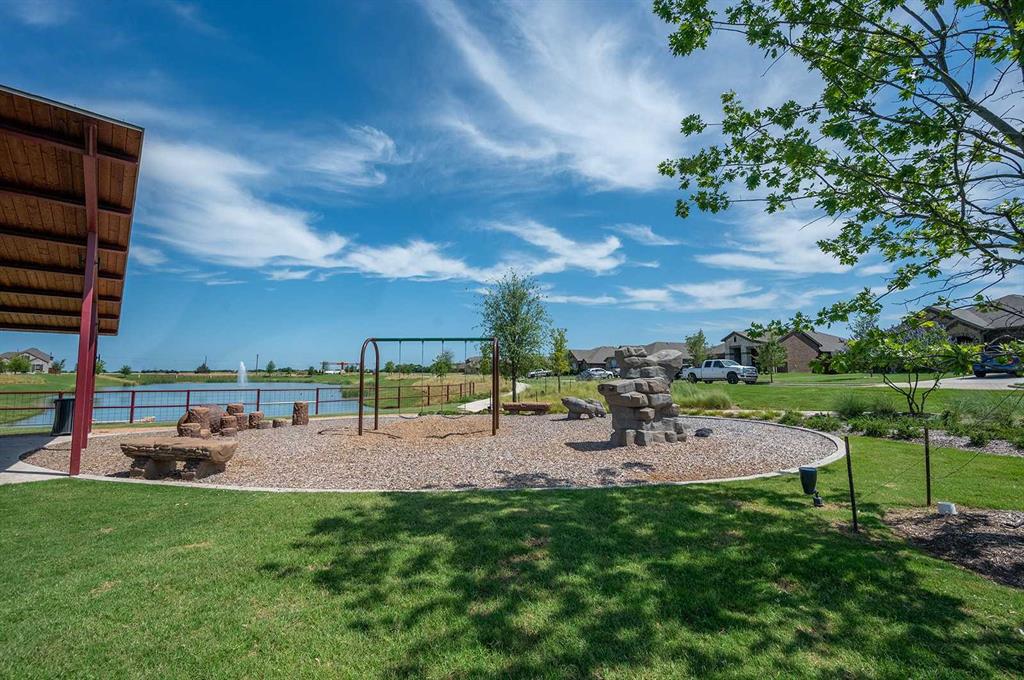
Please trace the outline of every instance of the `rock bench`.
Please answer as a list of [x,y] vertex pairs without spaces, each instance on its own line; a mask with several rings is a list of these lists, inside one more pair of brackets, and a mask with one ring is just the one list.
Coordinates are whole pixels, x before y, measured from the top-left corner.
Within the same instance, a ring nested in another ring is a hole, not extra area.
[[234,456],[239,443],[232,439],[207,440],[188,437],[144,437],[120,444],[122,453],[133,459],[128,476],[155,479],[174,473],[178,461],[184,461],[181,478],[188,481],[199,479],[224,471],[226,463]]
[[509,402],[501,405],[506,412],[512,414],[516,414],[526,412],[541,415],[546,414],[550,411],[551,405],[547,403],[535,402]]

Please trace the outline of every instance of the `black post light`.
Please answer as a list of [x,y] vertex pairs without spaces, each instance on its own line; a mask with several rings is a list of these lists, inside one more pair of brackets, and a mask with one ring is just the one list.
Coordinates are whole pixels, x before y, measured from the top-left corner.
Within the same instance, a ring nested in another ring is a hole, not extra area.
[[801,466],[799,470],[803,492],[807,495],[813,495],[813,501],[814,507],[823,507],[823,501],[820,496],[816,487],[817,471],[816,467],[806,466]]

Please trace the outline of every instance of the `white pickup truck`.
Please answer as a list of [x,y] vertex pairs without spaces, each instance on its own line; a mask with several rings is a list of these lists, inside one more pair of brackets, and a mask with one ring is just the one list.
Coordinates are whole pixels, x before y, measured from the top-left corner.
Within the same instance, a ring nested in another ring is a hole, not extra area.
[[702,379],[706,384],[718,380],[727,380],[731,385],[742,381],[748,384],[756,384],[758,377],[758,372],[756,368],[751,366],[744,366],[732,360],[720,359],[705,360],[701,366],[686,368],[681,371],[683,377],[693,384]]

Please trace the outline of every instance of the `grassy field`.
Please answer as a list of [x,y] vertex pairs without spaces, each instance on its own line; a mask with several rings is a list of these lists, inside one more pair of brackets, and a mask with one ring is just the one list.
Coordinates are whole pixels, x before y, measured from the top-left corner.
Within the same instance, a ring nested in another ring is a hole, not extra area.
[[[717,382],[710,385],[699,383],[692,385],[677,380],[673,385],[674,400],[682,406],[702,406],[701,394],[707,394],[710,401],[724,393],[736,408],[753,409],[816,411],[829,411],[843,394],[858,394],[868,397],[887,395],[898,408],[906,409],[906,402],[894,391],[887,387],[849,386],[804,384],[799,381],[770,384],[762,382],[752,385]],[[1005,390],[968,390],[938,389],[929,396],[926,406],[928,412],[939,413],[957,402],[981,404],[993,404],[1003,400],[1024,401],[1024,392],[1009,392]],[[549,401],[560,411],[560,396],[575,396],[598,399],[597,381],[563,381],[560,393],[551,379],[543,381],[530,381],[531,389],[524,394],[531,400]]]
[[[815,511],[793,477],[729,485],[538,492],[403,494],[288,494],[240,493],[66,480],[0,487],[0,556],[0,676],[7,677],[534,677],[1017,677],[1024,666],[1024,594],[920,553],[894,538],[877,519],[883,508],[923,502],[920,472],[895,473],[920,463],[920,448],[905,444],[856,439],[854,448],[864,533],[849,533],[842,462],[823,470],[819,484],[828,506]],[[936,496],[966,505],[1024,509],[1024,460],[981,456],[949,479],[938,479],[971,459],[969,453],[941,450],[935,453]]]

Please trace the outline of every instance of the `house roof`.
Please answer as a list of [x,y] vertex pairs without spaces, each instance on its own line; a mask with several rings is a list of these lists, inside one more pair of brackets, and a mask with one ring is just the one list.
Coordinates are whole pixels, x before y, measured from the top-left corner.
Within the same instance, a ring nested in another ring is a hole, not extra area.
[[738,331],[732,331],[722,338],[720,341],[724,343],[727,339],[733,335],[736,335],[752,343],[759,344],[764,341],[757,339],[753,338],[746,334],[742,332]]
[[118,333],[143,134],[141,128],[0,85],[0,240],[0,329],[79,333],[85,277],[94,270],[86,266],[89,232],[95,232],[97,258],[95,291],[98,334],[114,336]]
[[987,309],[978,305],[974,305],[953,309],[936,306],[930,306],[925,309],[941,319],[953,319],[982,330],[994,330],[1024,327],[1024,295],[1010,294],[991,301]]
[[7,360],[19,356],[23,354],[27,354],[39,360],[49,362],[53,360],[53,356],[34,347],[23,350],[8,352],[0,354],[0,358]]
[[847,347],[845,339],[838,336],[817,331],[792,331],[781,338],[782,341],[789,337],[799,334],[804,336],[810,340],[816,345],[819,352],[834,354],[845,351]]

